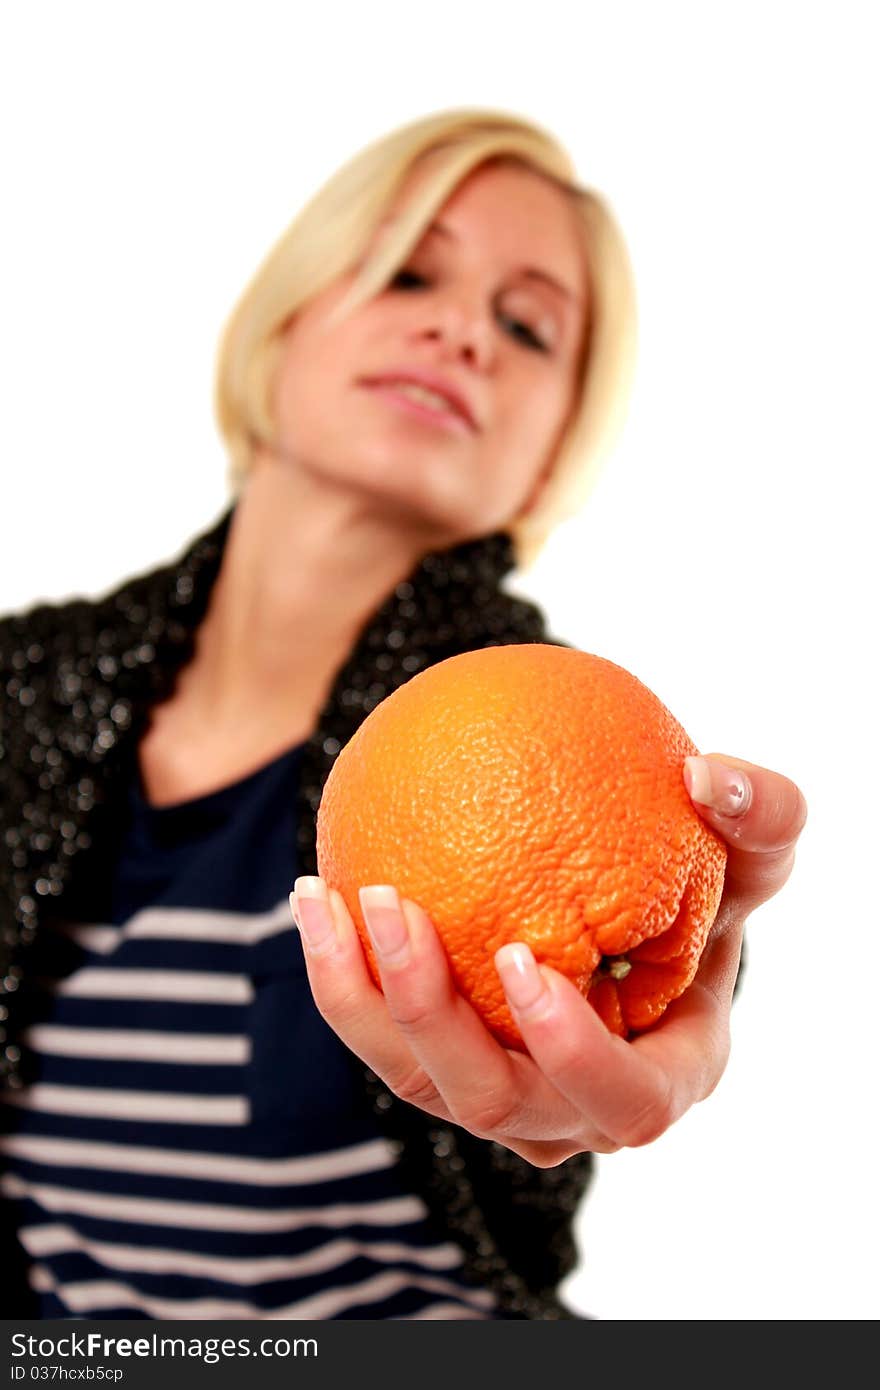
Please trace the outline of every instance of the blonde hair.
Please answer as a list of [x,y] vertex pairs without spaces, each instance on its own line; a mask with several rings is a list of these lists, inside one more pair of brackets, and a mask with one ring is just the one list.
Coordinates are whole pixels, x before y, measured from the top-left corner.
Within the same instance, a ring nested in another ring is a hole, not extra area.
[[[285,327],[300,307],[357,265],[360,271],[337,312],[341,318],[383,288],[406,259],[441,206],[471,171],[490,160],[521,163],[547,178],[569,196],[583,231],[589,286],[589,322],[579,368],[574,407],[558,442],[554,465],[535,506],[507,523],[519,567],[528,568],[557,524],[580,511],[623,425],[635,363],[636,309],[634,279],[625,240],[607,203],[594,191],[577,183],[570,157],[552,135],[525,118],[504,112],[468,108],[436,113],[407,124],[363,148],[335,172],[302,209],[264,258],[229,316],[219,341],[215,373],[215,415],[230,457],[229,483],[235,493],[246,476],[255,445],[272,443],[275,428],[271,410],[272,387]],[[360,264],[388,207],[418,162],[427,165],[427,175],[372,257]]]

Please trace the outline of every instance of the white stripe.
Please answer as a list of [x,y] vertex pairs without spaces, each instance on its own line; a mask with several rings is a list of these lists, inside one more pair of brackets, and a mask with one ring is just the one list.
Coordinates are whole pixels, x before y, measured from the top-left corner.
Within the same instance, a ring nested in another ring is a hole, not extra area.
[[123,928],[107,925],[53,922],[52,927],[62,932],[84,950],[97,954],[107,955],[121,945]]
[[90,1088],[38,1083],[17,1092],[11,1090],[5,1098],[7,1102],[27,1110],[77,1116],[199,1125],[247,1125],[251,1116],[247,1097],[234,1095],[208,1097],[187,1094]]
[[251,1258],[201,1255],[178,1249],[134,1246],[90,1240],[69,1226],[58,1223],[23,1227],[19,1233],[21,1243],[35,1260],[79,1251],[109,1269],[132,1273],[197,1276],[217,1281],[245,1285],[311,1276],[334,1269],[355,1258],[366,1257],[380,1263],[397,1265],[407,1261],[435,1270],[455,1270],[461,1263],[461,1251],[450,1242],[423,1248],[392,1241],[363,1242],[347,1239],[333,1239],[301,1255]]
[[254,989],[245,975],[189,971],[165,971],[150,969],[119,969],[97,966],[86,967],[59,981],[47,982],[58,994],[69,997],[159,1000],[181,1002],[215,1002],[238,1005],[252,1003]]
[[258,1158],[112,1143],[103,1143],[19,1134],[0,1136],[0,1151],[41,1164],[134,1173],[176,1176],[262,1187],[318,1184],[391,1168],[396,1161],[389,1140],[379,1138],[343,1148],[292,1158]]
[[449,1296],[456,1293],[472,1307],[492,1308],[495,1302],[491,1292],[484,1290],[465,1290],[442,1278],[391,1272],[377,1274],[358,1284],[317,1294],[273,1310],[267,1310],[249,1302],[207,1298],[184,1300],[149,1296],[124,1283],[110,1280],[98,1280],[59,1284],[44,1266],[36,1265],[31,1268],[31,1286],[40,1292],[53,1291],[73,1312],[98,1314],[101,1308],[130,1306],[146,1313],[153,1319],[260,1319],[269,1320],[292,1319],[326,1319],[350,1308],[391,1296],[403,1289],[416,1288]]
[[243,914],[211,909],[185,908],[147,908],[136,913],[122,926],[59,920],[52,925],[85,949],[107,955],[129,939],[169,939],[240,945],[253,945],[283,931],[294,931],[289,904],[286,899],[267,912],[259,914]]
[[24,1032],[23,1039],[33,1051],[46,1054],[118,1060],[145,1060],[162,1062],[217,1065],[246,1064],[250,1061],[250,1040],[247,1036],[179,1033],[143,1030],[91,1029],[72,1026],[43,1024],[33,1026]]
[[266,1233],[292,1231],[311,1226],[336,1230],[354,1224],[382,1225],[408,1224],[423,1218],[424,1206],[416,1197],[387,1198],[373,1202],[341,1203],[325,1206],[262,1209],[196,1202],[186,1202],[100,1194],[25,1181],[7,1172],[0,1180],[0,1190],[14,1198],[29,1198],[50,1212],[67,1215],[81,1215],[133,1224],[149,1224],[195,1229]]
[[446,1302],[439,1302],[428,1306],[417,1312],[399,1316],[396,1320],[462,1320],[483,1319],[487,1317],[487,1313],[468,1308],[458,1304]]

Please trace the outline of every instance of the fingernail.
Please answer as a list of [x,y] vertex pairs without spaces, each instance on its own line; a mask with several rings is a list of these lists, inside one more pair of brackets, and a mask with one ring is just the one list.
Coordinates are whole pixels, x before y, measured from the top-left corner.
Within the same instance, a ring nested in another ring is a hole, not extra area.
[[730,767],[717,761],[690,755],[684,761],[684,780],[689,794],[695,802],[710,808],[720,815],[735,817],[745,814],[751,803],[752,790],[750,780],[742,770]]
[[384,960],[397,965],[403,964],[410,958],[410,941],[408,927],[400,906],[399,894],[392,885],[371,885],[359,888],[359,899],[370,936],[377,953]]
[[326,886],[319,876],[300,876],[295,881],[291,907],[296,921],[307,946],[310,950],[317,951],[328,948],[335,944],[335,929],[329,905],[329,900]]
[[548,991],[529,947],[523,943],[512,943],[499,948],[495,955],[495,963],[509,1001],[520,1015],[527,1017],[537,1014],[548,1001]]

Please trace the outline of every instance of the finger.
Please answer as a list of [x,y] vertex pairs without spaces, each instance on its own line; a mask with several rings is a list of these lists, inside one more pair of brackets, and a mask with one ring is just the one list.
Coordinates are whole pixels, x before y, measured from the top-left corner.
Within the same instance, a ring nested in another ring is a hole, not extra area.
[[341,1039],[396,1094],[443,1119],[451,1119],[447,1107],[391,1019],[385,998],[370,977],[361,942],[341,894],[328,888],[320,877],[304,876],[297,878],[290,903],[295,923],[300,927],[310,987],[320,1014]]
[[730,1011],[741,955],[746,914],[729,903],[722,903],[692,982],[682,996],[667,1007],[659,1024],[632,1041],[632,1046],[663,1069],[671,1079],[670,1116],[678,1119],[691,1105],[709,1097],[724,1073],[730,1053]]
[[495,959],[513,1013],[530,1053],[539,1068],[580,1115],[585,1147],[603,1149],[642,1145],[657,1137],[692,1103],[693,1084],[674,1085],[661,1057],[640,1053],[632,1044],[611,1033],[574,984],[552,968],[537,965],[528,945],[514,942],[499,949]]
[[729,1011],[740,964],[746,915],[732,904],[727,905],[723,902],[699,961],[693,984],[702,985],[711,992],[722,1006]]
[[807,802],[795,783],[781,774],[728,755],[714,754],[685,758],[683,772],[685,784],[697,810],[727,843],[728,855],[725,877],[725,894],[734,896],[744,909],[749,911],[778,892],[790,875],[794,860],[796,842],[807,819]]
[[[668,1082],[664,1102],[652,1117],[655,1125],[671,1125],[693,1105],[707,1098],[715,1088],[723,1075],[730,1053],[730,1008],[741,952],[745,918],[731,916],[720,933],[710,939],[702,954],[694,980],[683,994],[668,1005],[659,1023],[629,1043],[630,1050],[657,1067]],[[645,1115],[641,1122],[650,1130],[650,1121]]]
[[680,1115],[688,1106],[706,1098],[714,1090],[725,1069],[730,1051],[730,1019],[731,1003],[741,955],[745,917],[729,915],[721,931],[711,936],[701,956],[694,979],[682,995],[667,1007],[659,1024],[633,1040],[632,1046],[657,1062],[673,1079],[673,1110]]
[[505,1049],[490,1032],[471,1004],[456,990],[443,945],[428,915],[415,902],[400,899],[392,885],[371,885],[360,890],[360,900],[373,945],[390,1013],[426,1073],[431,1077],[455,1121],[472,1132],[495,1137],[556,1138],[576,1130],[583,1121],[576,1111],[526,1057]]

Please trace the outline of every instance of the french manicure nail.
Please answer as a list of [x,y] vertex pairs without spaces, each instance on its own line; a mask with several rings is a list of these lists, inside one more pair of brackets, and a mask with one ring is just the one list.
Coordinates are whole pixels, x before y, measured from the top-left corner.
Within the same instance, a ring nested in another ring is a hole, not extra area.
[[297,922],[308,949],[315,951],[321,951],[335,944],[335,931],[326,886],[319,876],[301,876],[296,879],[294,886],[294,918]]
[[372,885],[359,888],[359,897],[366,924],[377,953],[384,959],[392,961],[396,965],[405,963],[410,957],[410,943],[408,927],[402,911],[397,890],[390,885]]
[[499,948],[495,955],[495,962],[509,1000],[518,1013],[527,1017],[537,1012],[545,1001],[547,989],[531,951],[525,943],[511,943]]
[[686,787],[693,800],[710,808],[720,815],[735,817],[745,814],[751,804],[752,790],[750,780],[742,770],[703,757],[689,756],[684,761],[684,775]]

